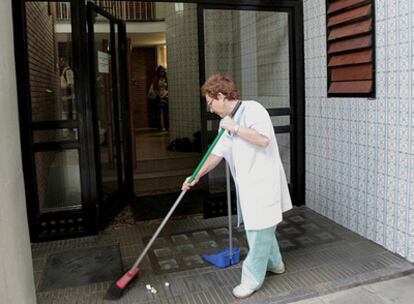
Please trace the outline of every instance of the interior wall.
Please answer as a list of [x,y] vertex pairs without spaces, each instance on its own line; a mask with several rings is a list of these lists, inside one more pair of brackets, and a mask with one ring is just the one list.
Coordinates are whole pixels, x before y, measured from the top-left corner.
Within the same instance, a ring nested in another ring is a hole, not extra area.
[[414,146],[413,133],[414,129],[413,114],[413,39],[414,5],[411,0],[375,1],[376,11],[376,99],[356,98],[327,98],[325,1],[304,0],[304,14],[306,97],[306,202],[309,207],[357,233],[405,257],[410,261],[414,261]]
[[[58,120],[62,119],[62,105],[59,99],[60,98],[59,73],[56,44],[56,39],[54,29],[55,20],[53,15],[49,13],[47,2],[33,3],[26,4],[27,44],[28,63],[31,91],[32,117],[33,121],[43,121]],[[36,172],[39,204],[41,209],[47,205],[47,198],[48,170],[52,164],[57,153],[49,152],[51,153],[37,153],[36,158]],[[36,139],[40,141],[53,141],[53,132],[42,132],[41,135],[36,134]]]
[[[228,10],[205,10],[205,19],[206,77],[218,72],[232,75],[238,85],[243,100],[256,100],[267,108],[290,107],[289,60],[289,38],[287,13],[279,12],[263,12]],[[290,180],[290,138],[288,134],[278,134],[277,139],[280,153],[287,175]],[[224,166],[209,175],[210,184],[222,184],[225,177]],[[273,125],[290,125],[289,117],[272,117]]]
[[162,66],[166,69],[168,69],[167,51],[166,46],[167,45],[160,45],[156,47],[157,51],[157,66],[161,65]]
[[57,53],[57,46],[54,28],[55,20],[52,14],[49,14],[48,6],[46,2],[30,3],[26,5],[27,31],[27,41],[29,68],[29,75],[31,84],[32,96],[32,113],[33,121],[39,121],[58,120],[62,119],[61,114],[61,104],[57,102],[60,90],[59,83],[59,73]]
[[[206,80],[214,74],[218,73],[231,75],[240,86],[241,69],[240,38],[240,15],[239,11],[227,10],[215,10],[205,10],[204,28],[205,52]],[[225,162],[223,162],[208,174],[210,191],[223,191],[225,184]],[[209,131],[216,131],[218,128],[218,122],[212,124],[209,120],[207,127]]]
[[0,166],[1,170],[0,179],[0,303],[17,304],[25,303],[30,304],[36,302],[32,262],[27,219],[26,206],[21,157],[17,102],[17,95],[13,43],[12,18],[11,1],[0,1],[0,39],[1,43],[0,52],[0,102],[1,106],[0,117]]
[[131,62],[132,66],[131,71],[131,80],[132,84],[131,89],[131,95],[134,112],[133,116],[134,120],[134,128],[145,128],[156,127],[154,116],[157,114],[156,104],[151,104],[151,101],[147,99],[148,90],[151,83],[151,80],[155,72],[156,66],[156,53],[155,48],[133,48],[132,53],[132,58]]
[[168,65],[169,111],[170,126],[169,130],[171,139],[186,137],[192,139],[192,135],[201,129],[200,122],[200,94],[199,73],[197,31],[197,8],[196,4],[173,3],[169,3],[166,8],[166,34]]

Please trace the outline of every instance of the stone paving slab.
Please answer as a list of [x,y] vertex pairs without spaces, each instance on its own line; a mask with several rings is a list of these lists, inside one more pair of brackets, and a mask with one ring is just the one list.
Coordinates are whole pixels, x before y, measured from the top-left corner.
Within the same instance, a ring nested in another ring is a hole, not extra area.
[[367,304],[389,304],[393,303],[404,304],[409,304],[413,303],[414,295],[414,274],[376,283],[361,286],[311,299],[295,302],[295,304],[346,304],[350,303]]

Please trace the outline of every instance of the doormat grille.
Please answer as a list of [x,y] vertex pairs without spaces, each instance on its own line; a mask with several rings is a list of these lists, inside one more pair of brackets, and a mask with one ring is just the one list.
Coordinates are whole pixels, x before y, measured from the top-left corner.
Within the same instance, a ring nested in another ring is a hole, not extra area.
[[80,286],[95,283],[107,281],[112,281],[118,278],[122,273],[122,268],[119,248],[118,244],[113,246],[97,247],[93,248],[70,250],[53,254],[48,257],[41,285],[41,290],[47,290],[61,288]]

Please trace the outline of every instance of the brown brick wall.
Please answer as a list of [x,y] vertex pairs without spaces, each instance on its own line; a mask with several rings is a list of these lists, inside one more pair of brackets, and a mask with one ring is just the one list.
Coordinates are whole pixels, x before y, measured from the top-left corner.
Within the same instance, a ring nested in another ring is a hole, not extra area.
[[[27,43],[29,70],[30,89],[32,106],[32,121],[57,120],[61,118],[61,109],[59,101],[59,70],[57,67],[57,60],[54,30],[54,17],[48,14],[48,8],[47,3],[42,3],[26,2],[27,31]],[[38,194],[40,208],[45,207],[45,202],[48,174],[48,170],[55,158],[56,152],[38,152],[35,157]],[[45,138],[51,134],[43,131],[41,141],[53,140],[53,138]]]
[[154,127],[153,122],[151,119],[151,114],[154,109],[148,101],[147,96],[148,89],[150,85],[152,76],[156,67],[156,48],[133,48],[132,55],[132,62],[131,79],[132,83],[131,90],[131,95],[134,111],[133,115],[135,128],[143,128]]
[[27,41],[30,81],[32,105],[32,121],[58,120],[61,119],[60,113],[61,113],[60,105],[58,101],[59,89],[59,70],[57,66],[57,57],[54,30],[54,20],[53,16],[48,14],[48,7],[46,3],[38,3],[30,2],[26,4],[27,28]]

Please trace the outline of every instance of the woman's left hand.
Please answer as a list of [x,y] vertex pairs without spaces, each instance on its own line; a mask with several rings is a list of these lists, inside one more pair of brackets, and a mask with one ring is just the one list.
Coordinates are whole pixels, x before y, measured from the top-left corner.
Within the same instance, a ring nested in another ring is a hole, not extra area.
[[233,119],[228,116],[226,116],[221,120],[220,127],[225,129],[233,133],[234,133],[235,129],[235,128],[237,125],[237,124]]

